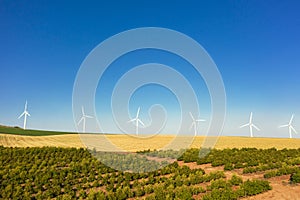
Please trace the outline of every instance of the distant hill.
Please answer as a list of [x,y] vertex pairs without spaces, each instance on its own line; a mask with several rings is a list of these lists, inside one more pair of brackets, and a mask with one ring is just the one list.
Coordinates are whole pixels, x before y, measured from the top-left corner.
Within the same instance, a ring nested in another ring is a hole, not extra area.
[[30,136],[42,136],[57,135],[74,134],[78,134],[74,132],[61,132],[53,131],[35,130],[25,130],[21,128],[16,126],[17,127],[12,127],[8,126],[0,125],[0,133],[9,134],[19,135]]

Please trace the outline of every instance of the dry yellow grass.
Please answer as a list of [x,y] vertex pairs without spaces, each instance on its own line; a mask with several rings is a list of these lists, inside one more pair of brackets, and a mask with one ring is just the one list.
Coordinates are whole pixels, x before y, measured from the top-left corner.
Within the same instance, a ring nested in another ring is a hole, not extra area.
[[279,138],[258,138],[238,137],[228,137],[222,136],[224,137],[220,137],[215,147],[218,149],[231,148],[235,148],[233,147],[239,148],[248,147],[252,147],[264,149],[271,148],[276,147],[274,148],[281,149],[286,148],[295,149],[300,148],[300,139]]
[[[25,136],[5,134],[0,134],[0,145],[12,147],[40,147],[45,146],[68,147],[85,147],[81,140],[86,141],[86,138],[80,138],[80,136],[75,134],[73,135],[66,135],[44,136]],[[255,148],[270,148],[274,147],[278,149],[289,148],[300,148],[300,139],[267,138],[259,138],[237,137],[231,137],[223,136],[218,139],[215,148],[219,149],[228,148],[257,147]],[[106,135],[105,137],[113,144],[126,151],[135,151],[149,149],[159,149],[164,147],[171,142],[175,136],[167,135],[158,136],[150,138],[140,139],[126,135]],[[197,136],[191,145],[191,147],[197,148],[201,147],[205,137]],[[99,136],[91,135],[89,141],[97,141],[97,137]]]
[[8,147],[41,147],[46,146],[67,147],[84,147],[78,135],[65,135],[45,136],[24,136],[18,135],[4,134],[0,134],[0,145]]

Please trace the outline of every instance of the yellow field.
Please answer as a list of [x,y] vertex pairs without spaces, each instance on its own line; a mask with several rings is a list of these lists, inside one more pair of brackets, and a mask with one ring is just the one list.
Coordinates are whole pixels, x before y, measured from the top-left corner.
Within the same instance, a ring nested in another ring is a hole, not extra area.
[[[4,134],[0,134],[0,145],[12,147],[40,147],[45,146],[68,147],[85,147],[79,135],[66,135],[44,136],[25,136]],[[300,139],[293,139],[271,138],[259,138],[237,137],[233,137],[221,136],[218,140],[215,146],[216,149],[231,148],[253,147],[260,148],[270,148],[274,147],[278,149],[289,148],[300,148]],[[133,151],[149,149],[159,149],[164,147],[171,142],[174,136],[157,136],[152,138],[140,139],[133,137],[125,135],[107,135],[102,137],[107,138],[109,141],[117,146],[121,149],[128,151]],[[201,147],[205,137],[199,136],[196,137],[191,146],[197,148]],[[92,141],[98,141],[94,138],[99,136],[92,135],[90,139]],[[82,140],[86,141],[85,139]]]
[[6,134],[0,134],[0,145],[4,146],[13,147],[40,147],[47,146],[68,147],[84,147],[81,142],[80,138],[76,135],[65,135],[45,136],[25,136]]

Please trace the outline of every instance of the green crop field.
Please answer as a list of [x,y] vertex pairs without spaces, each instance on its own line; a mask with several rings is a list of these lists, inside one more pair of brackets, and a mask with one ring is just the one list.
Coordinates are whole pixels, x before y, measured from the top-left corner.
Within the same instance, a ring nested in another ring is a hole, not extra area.
[[11,134],[17,135],[32,136],[44,136],[57,135],[72,134],[76,134],[78,133],[66,132],[48,131],[40,130],[25,130],[21,128],[17,127],[13,127],[5,126],[0,125],[0,133]]

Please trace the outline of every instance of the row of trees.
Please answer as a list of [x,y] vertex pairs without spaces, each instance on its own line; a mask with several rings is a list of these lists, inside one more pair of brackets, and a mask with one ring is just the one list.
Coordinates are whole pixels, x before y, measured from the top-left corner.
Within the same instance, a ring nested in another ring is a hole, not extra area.
[[243,169],[243,174],[261,172],[265,172],[264,177],[267,178],[284,175],[291,175],[299,171],[300,171],[300,149],[288,149],[276,150],[275,148],[267,149],[245,148],[239,149],[233,148],[235,149],[231,149],[217,150],[216,149],[210,150],[206,150],[208,153],[203,157],[201,157],[201,152],[206,151],[204,150],[194,149],[190,149],[184,152],[178,160],[181,160],[185,162],[197,162],[197,164],[204,164],[211,163],[212,167],[220,166],[224,166],[224,170]]
[[274,170],[266,172],[264,175],[265,178],[269,178],[278,176],[287,175],[292,175],[292,174],[300,172],[300,167],[298,166],[284,166],[284,167]]
[[[214,167],[228,164],[236,168],[252,167],[257,166],[261,164],[267,164],[281,162],[285,162],[289,164],[298,165],[300,164],[300,149],[286,149],[278,150],[274,148],[268,149],[244,148],[240,149],[235,148],[231,149],[218,150],[216,149],[209,150],[201,149],[202,150],[196,149],[189,149],[181,156],[177,159],[186,162],[196,162],[199,164],[204,164],[211,163]],[[201,152],[205,152],[209,152],[203,157],[201,156]]]
[[238,189],[234,190],[232,189],[231,184],[232,183],[224,181],[219,181],[215,184],[211,184],[214,185],[214,186],[209,194],[207,194],[203,196],[203,200],[229,199],[232,200],[238,199],[242,197],[252,196],[272,189],[268,182],[263,180],[251,180],[253,181],[248,180],[244,182],[239,184],[240,186]]
[[[231,195],[231,192],[238,196],[248,196],[257,194],[270,189],[268,182],[254,181],[243,182],[241,178],[237,176],[233,176],[230,180],[227,180],[223,171],[212,172],[207,175],[203,169],[191,169],[186,166],[180,166],[175,162],[160,169],[150,172],[133,173],[129,172],[118,171],[107,166],[100,162],[86,149],[45,147],[41,148],[9,148],[0,146],[0,199],[47,199],[51,198],[60,199],[122,199],[142,197],[149,199],[191,199],[196,195],[202,193],[207,198],[214,198],[214,195],[221,195],[222,190]],[[129,164],[133,161],[137,167],[142,169],[148,162],[143,159],[135,160],[135,155],[129,154],[118,154],[95,152],[91,152],[96,156],[102,156],[101,161],[118,163],[118,159],[122,159],[122,163]],[[184,153],[185,158],[190,152],[197,152],[193,149]],[[175,155],[176,152],[168,151],[165,155]],[[139,156],[149,156],[148,152],[144,152]],[[155,152],[161,156],[164,152]],[[292,180],[297,180],[296,174]],[[153,163],[152,167],[158,167]],[[213,155],[218,152],[212,151]],[[207,156],[211,159],[211,155]]]

